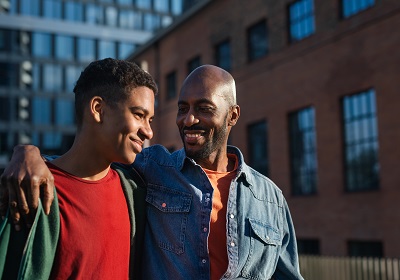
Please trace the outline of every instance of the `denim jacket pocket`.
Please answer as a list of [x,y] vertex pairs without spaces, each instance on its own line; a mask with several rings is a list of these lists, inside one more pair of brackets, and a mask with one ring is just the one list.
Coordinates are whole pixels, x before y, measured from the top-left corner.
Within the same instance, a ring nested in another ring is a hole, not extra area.
[[192,198],[191,194],[176,190],[171,188],[153,184],[149,184],[147,190],[146,201],[149,205],[147,208],[147,213],[148,225],[150,228],[150,234],[154,237],[160,248],[179,254],[177,255],[184,253],[184,246],[187,222],[191,204]]
[[250,230],[249,229],[250,239],[250,247],[248,256],[242,272],[243,277],[250,279],[270,279],[274,272],[278,259],[280,247],[282,244],[281,235],[279,230],[271,225],[255,219],[250,218],[248,219]]

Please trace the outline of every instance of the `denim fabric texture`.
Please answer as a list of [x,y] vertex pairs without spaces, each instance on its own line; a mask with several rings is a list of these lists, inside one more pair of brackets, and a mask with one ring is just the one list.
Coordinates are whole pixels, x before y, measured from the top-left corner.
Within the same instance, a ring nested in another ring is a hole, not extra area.
[[[210,270],[207,241],[210,227],[210,215],[212,208],[213,189],[203,169],[195,162],[186,156],[184,150],[179,150],[171,154],[162,146],[157,145],[144,149],[137,157],[133,166],[143,177],[147,185],[147,222],[145,230],[143,262],[144,275],[142,279],[210,279]],[[236,154],[239,160],[237,175],[230,185],[227,209],[227,220],[226,229],[229,266],[222,279],[303,279],[300,273],[294,227],[286,201],[280,189],[269,179],[245,164],[242,153],[236,147],[228,146],[228,153]]]

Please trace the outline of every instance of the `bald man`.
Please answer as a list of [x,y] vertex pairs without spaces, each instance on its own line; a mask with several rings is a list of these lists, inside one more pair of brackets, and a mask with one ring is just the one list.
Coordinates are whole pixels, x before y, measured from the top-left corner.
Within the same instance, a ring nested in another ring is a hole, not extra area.
[[[147,185],[147,220],[143,242],[145,250],[141,260],[144,272],[143,279],[303,279],[300,273],[294,228],[288,207],[280,189],[269,179],[247,165],[240,150],[227,144],[230,131],[239,119],[240,109],[236,102],[236,89],[234,79],[229,73],[218,67],[210,65],[197,67],[184,81],[179,97],[176,123],[181,136],[184,148],[171,154],[163,146],[155,145],[143,150],[136,158],[133,166],[143,177]],[[35,174],[32,167],[26,159],[21,165],[30,166],[30,168],[12,170],[3,176],[9,182],[18,174],[26,173]]]

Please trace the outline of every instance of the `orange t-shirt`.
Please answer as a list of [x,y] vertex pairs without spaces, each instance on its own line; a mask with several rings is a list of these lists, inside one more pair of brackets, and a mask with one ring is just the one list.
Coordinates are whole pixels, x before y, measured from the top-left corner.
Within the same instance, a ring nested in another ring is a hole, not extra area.
[[205,169],[204,170],[207,175],[214,190],[213,194],[210,227],[210,231],[208,239],[209,255],[210,259],[211,279],[213,280],[220,279],[222,275],[226,272],[228,265],[227,247],[226,224],[227,201],[228,201],[229,192],[231,181],[235,178],[238,164],[237,156],[233,154],[228,154],[228,158],[235,160],[235,166],[233,170],[229,172],[221,172]]

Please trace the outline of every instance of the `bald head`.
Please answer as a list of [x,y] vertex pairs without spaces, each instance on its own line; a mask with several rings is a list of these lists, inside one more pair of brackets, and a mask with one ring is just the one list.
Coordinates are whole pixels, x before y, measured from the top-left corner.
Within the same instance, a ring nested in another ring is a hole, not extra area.
[[227,101],[228,106],[236,105],[236,89],[235,82],[231,74],[219,67],[212,65],[202,65],[191,72],[184,82],[181,91],[181,93],[185,91],[187,87],[190,87],[194,85],[197,85],[210,88],[219,89],[214,92],[217,94]]

